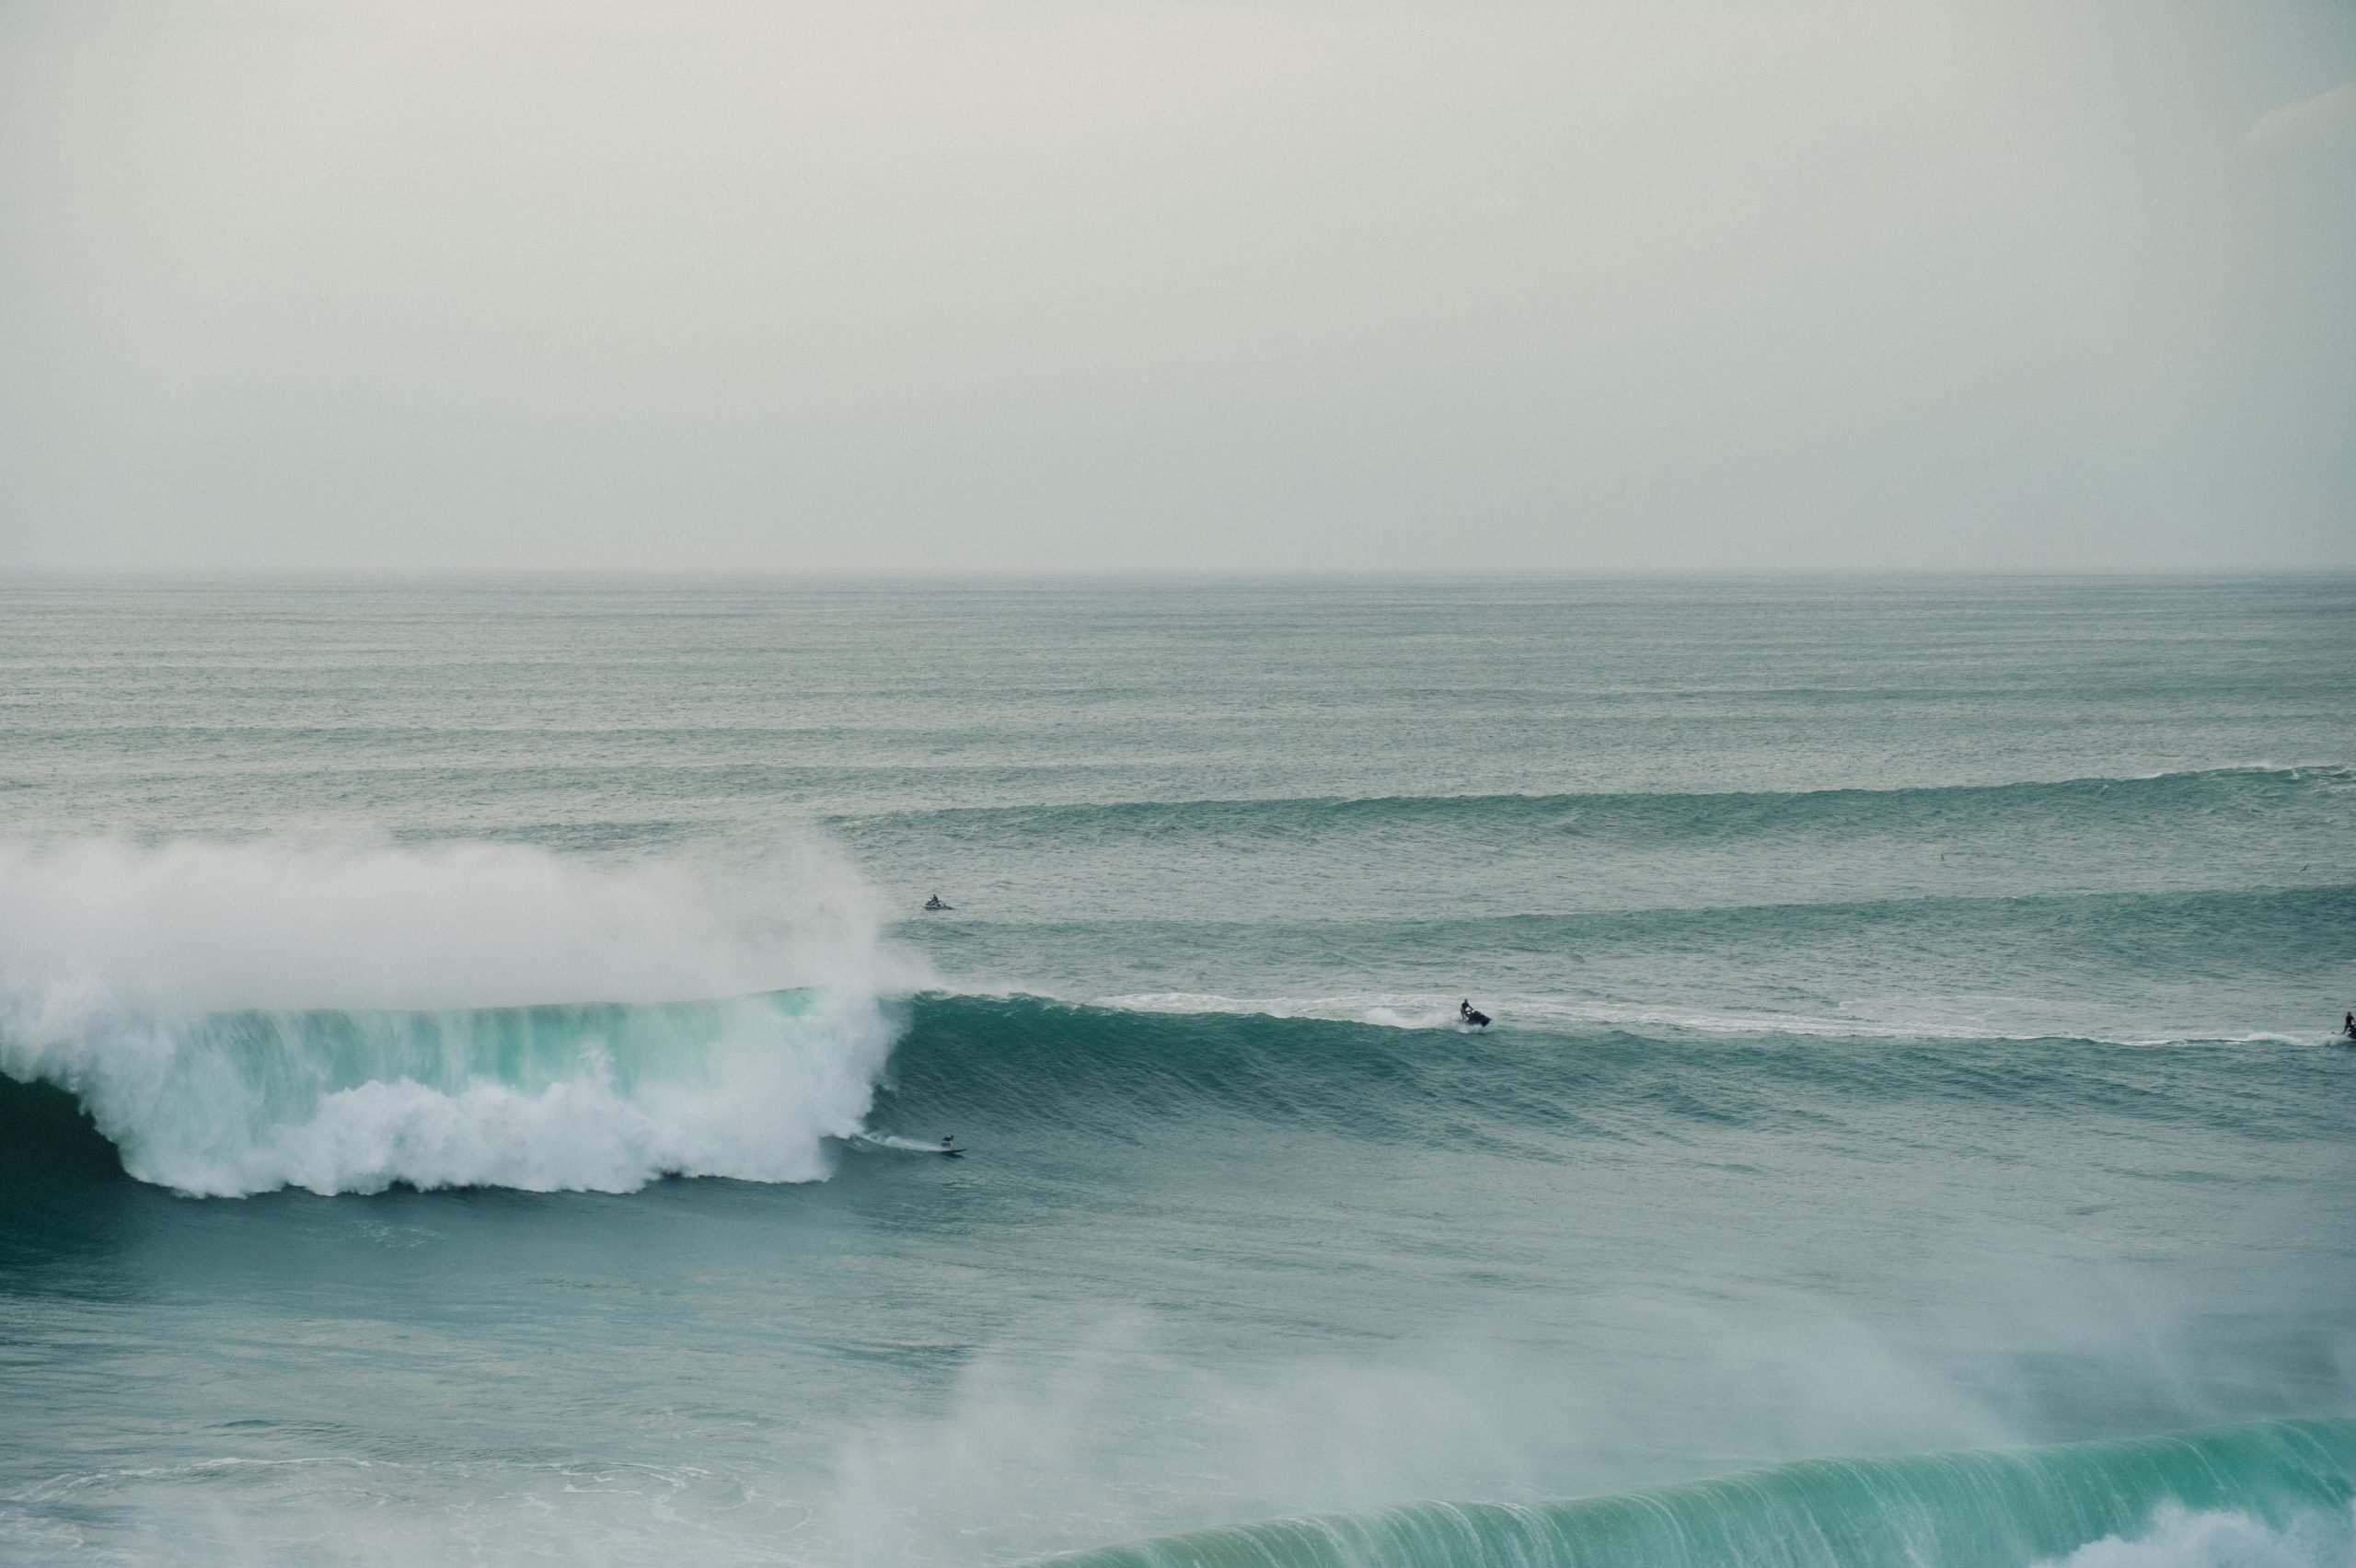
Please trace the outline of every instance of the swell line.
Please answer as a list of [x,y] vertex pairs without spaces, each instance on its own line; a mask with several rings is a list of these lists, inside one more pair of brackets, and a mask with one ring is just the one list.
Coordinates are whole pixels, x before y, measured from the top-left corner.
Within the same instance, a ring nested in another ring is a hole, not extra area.
[[1260,823],[1372,824],[1410,820],[1508,819],[1576,830],[1628,829],[1744,831],[1773,825],[1984,813],[1992,809],[2177,806],[2197,809],[2274,804],[2292,796],[2343,798],[2356,810],[2356,766],[2326,764],[2293,767],[2254,767],[2163,773],[2149,776],[1880,789],[1844,788],[1790,791],[1645,791],[1367,796],[1288,796],[958,807],[829,816],[827,825],[843,828],[930,825],[952,831],[1126,830],[1146,833],[1217,830]]

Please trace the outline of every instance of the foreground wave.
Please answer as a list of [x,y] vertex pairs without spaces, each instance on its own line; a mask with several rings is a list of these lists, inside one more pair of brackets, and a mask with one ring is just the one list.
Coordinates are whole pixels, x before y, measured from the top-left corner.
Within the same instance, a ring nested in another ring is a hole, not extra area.
[[2356,1549],[2350,1503],[2356,1494],[2356,1421],[2278,1422],[2163,1437],[1886,1459],[1813,1461],[1657,1491],[1535,1505],[1420,1504],[1361,1515],[1283,1520],[1207,1530],[1053,1559],[1062,1568],[2030,1568],[2036,1564],[2240,1564],[2310,1568],[2348,1563]]

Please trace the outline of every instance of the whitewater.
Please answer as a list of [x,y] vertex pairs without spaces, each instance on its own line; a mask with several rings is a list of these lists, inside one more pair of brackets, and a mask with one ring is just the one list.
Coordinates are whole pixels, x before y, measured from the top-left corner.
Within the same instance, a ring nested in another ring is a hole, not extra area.
[[133,583],[56,579],[0,584],[0,1551],[8,1563],[1404,1564],[1871,1564],[2347,1568],[2356,1557],[2356,1051],[2335,1029],[2356,997],[2356,582],[2281,579],[1395,584]]

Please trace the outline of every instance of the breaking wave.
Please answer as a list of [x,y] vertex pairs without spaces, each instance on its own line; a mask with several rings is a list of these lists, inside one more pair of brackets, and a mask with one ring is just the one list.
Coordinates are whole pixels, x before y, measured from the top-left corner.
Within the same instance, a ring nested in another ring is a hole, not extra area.
[[1721,1568],[1734,1562],[1769,1568],[2344,1568],[2355,1553],[2356,1422],[2282,1422],[2173,1436],[1886,1459],[1818,1460],[1656,1491],[1534,1505],[1419,1504],[1362,1515],[1289,1519],[1202,1531],[1053,1559],[1062,1568]]
[[[917,972],[879,939],[880,914],[861,882],[820,847],[786,846],[723,867],[678,861],[594,864],[521,846],[294,842],[124,844],[0,847],[0,1075],[17,1081],[0,1115],[66,1147],[77,1135],[29,1084],[66,1090],[133,1177],[191,1194],[239,1195],[294,1185],[323,1193],[468,1185],[625,1191],[668,1173],[800,1182],[826,1174],[828,1140],[858,1131],[898,1029],[884,997]],[[565,1005],[509,1005],[569,996],[609,998]]]
[[323,1193],[380,1191],[393,1184],[626,1192],[664,1175],[714,1175],[775,1182],[817,1179],[827,1170],[824,1140],[858,1131],[895,1031],[873,997],[800,990],[721,1001],[629,1007],[599,1005],[436,1012],[239,1012],[169,1025],[138,1020],[93,1027],[70,1043],[0,1045],[0,1064],[72,1092],[133,1177],[196,1195],[242,1195],[293,1185]]

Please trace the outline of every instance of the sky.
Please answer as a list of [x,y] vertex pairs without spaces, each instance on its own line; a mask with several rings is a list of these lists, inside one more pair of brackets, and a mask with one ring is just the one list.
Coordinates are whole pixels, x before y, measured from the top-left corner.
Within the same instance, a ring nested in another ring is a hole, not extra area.
[[2305,570],[2356,568],[2356,3],[2325,0],[0,0],[0,571],[1045,572]]

